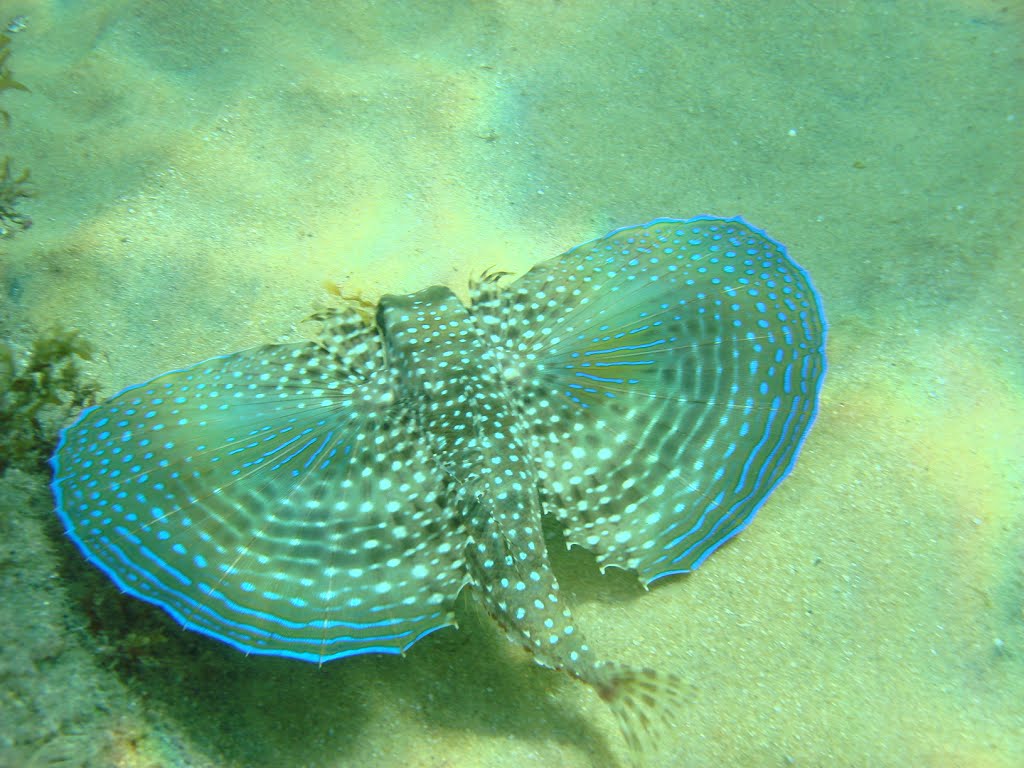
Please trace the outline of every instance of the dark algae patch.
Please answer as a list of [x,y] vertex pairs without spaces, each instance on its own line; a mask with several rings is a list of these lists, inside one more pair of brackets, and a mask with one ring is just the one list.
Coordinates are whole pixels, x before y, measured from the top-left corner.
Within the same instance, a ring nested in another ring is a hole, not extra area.
[[[9,36],[0,34],[0,93],[7,90],[17,90],[26,91],[30,90],[23,84],[14,79],[8,66],[7,61],[10,55],[9,45],[12,39]],[[0,108],[0,117],[6,125],[10,120],[10,115],[4,110]]]
[[[27,168],[18,173],[12,171],[11,161],[9,157],[5,157],[0,175],[0,238],[11,237],[18,232],[31,226],[31,219],[17,210],[18,200],[32,196],[32,190],[28,183],[30,173]],[[10,89],[26,91],[30,90],[26,86],[14,79],[8,66],[10,37],[0,34],[0,93]],[[0,118],[6,127],[10,122],[10,114],[0,107]]]
[[92,347],[73,330],[56,330],[35,339],[27,359],[20,363],[13,348],[6,342],[0,344],[0,473],[13,466],[25,469],[42,469],[56,442],[59,425],[73,412],[92,402],[97,389],[95,383],[86,381],[82,376],[76,359],[91,360]]
[[16,174],[11,171],[11,159],[5,156],[0,174],[0,238],[13,237],[16,232],[29,228],[31,224],[31,218],[17,210],[17,204],[20,199],[32,197],[33,192],[29,182],[30,172],[27,168]]

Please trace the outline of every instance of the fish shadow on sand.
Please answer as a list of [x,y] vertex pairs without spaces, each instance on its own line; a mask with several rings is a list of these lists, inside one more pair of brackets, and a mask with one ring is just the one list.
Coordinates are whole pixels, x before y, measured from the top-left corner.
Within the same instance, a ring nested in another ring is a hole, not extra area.
[[[459,731],[537,744],[557,744],[585,753],[596,768],[618,768],[613,723],[592,721],[576,702],[591,694],[584,685],[533,664],[528,654],[509,643],[473,598],[464,593],[457,604],[458,629],[443,629],[423,639],[403,656],[363,655],[317,665],[289,659],[246,655],[199,634],[185,630],[159,609],[122,594],[100,572],[85,563],[55,523],[51,532],[82,644],[95,655],[97,664],[117,677],[132,697],[143,703],[142,716],[158,732],[169,734],[220,765],[261,768],[288,764],[313,767],[363,764],[369,747],[375,750],[374,759],[388,759],[378,733],[396,723],[408,723],[407,742],[400,731],[388,734],[396,755],[413,751],[422,730],[448,732],[457,740]],[[571,585],[590,600],[609,579],[595,573],[579,584],[574,572]],[[589,555],[578,551],[555,554],[556,562],[586,573]],[[612,578],[614,595],[604,594],[603,599],[629,598],[633,591],[627,579]],[[426,754],[423,765],[446,756]]]

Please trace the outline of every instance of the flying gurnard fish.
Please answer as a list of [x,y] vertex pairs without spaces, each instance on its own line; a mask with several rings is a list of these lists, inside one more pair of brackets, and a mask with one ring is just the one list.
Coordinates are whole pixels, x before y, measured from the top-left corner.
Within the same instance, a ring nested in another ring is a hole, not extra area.
[[577,627],[550,567],[541,515],[555,517],[569,543],[593,551],[600,566],[632,570],[643,584],[694,569],[743,527],[790,469],[814,418],[825,365],[825,325],[819,300],[805,272],[789,258],[783,246],[738,218],[700,217],[688,220],[661,219],[611,233],[539,264],[505,288],[493,274],[473,284],[468,308],[445,286],[381,299],[372,321],[354,305],[326,313],[320,334],[311,341],[265,346],[211,359],[127,389],[84,413],[64,432],[52,461],[57,510],[71,538],[122,590],[161,607],[185,626],[246,651],[319,662],[361,653],[402,653],[425,635],[454,623],[453,603],[469,586],[497,624],[542,665],[561,670],[593,687],[614,711],[633,755],[645,751],[654,722],[678,701],[677,678],[599,659]]

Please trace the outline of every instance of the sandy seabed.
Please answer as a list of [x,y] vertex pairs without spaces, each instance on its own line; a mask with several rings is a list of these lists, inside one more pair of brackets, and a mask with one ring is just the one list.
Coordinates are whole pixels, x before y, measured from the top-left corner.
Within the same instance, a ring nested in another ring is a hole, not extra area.
[[[20,351],[53,325],[78,328],[98,352],[85,370],[107,393],[199,359],[269,341],[303,338],[305,318],[340,292],[370,299],[444,282],[465,296],[466,281],[492,267],[515,272],[613,228],[662,216],[741,215],[781,240],[813,277],[830,319],[829,370],[817,421],[796,467],[750,528],[691,576],[667,580],[647,594],[624,572],[601,575],[586,552],[555,553],[555,568],[580,625],[604,657],[676,673],[686,681],[689,703],[663,759],[666,765],[1007,767],[1024,764],[1024,354],[1024,266],[1021,11],[1004,3],[970,1],[809,3],[595,2],[9,2],[0,3],[0,23],[24,15],[25,28],[12,34],[8,66],[31,91],[0,93],[11,124],[0,128],[0,154],[31,170],[37,196],[22,203],[33,228],[0,242],[0,334]],[[621,766],[623,751],[613,719],[589,689],[534,665],[465,600],[458,629],[431,634],[403,658],[358,657],[317,667],[281,659],[251,658],[179,628],[158,610],[121,596],[61,535],[44,475],[10,469],[0,482],[0,626],[0,766],[438,767]]]

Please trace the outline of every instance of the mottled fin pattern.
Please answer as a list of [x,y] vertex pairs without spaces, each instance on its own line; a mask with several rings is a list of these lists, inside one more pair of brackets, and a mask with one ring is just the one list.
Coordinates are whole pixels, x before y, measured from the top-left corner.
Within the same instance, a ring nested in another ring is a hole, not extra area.
[[615,712],[633,755],[643,756],[668,715],[681,709],[678,679],[601,662],[576,626],[550,565],[540,517],[545,511],[561,520],[569,543],[592,549],[601,565],[633,569],[644,583],[693,569],[746,524],[791,467],[813,419],[825,366],[824,315],[807,276],[778,243],[739,219],[660,220],[615,232],[540,264],[503,290],[494,271],[474,286],[470,308],[440,285],[406,296],[384,296],[373,314],[365,301],[320,314],[323,329],[312,342],[267,346],[213,359],[127,389],[81,415],[64,433],[52,461],[57,511],[75,543],[125,591],[162,607],[186,626],[248,651],[318,661],[367,652],[399,653],[430,632],[453,624],[452,606],[461,588],[471,584],[496,622],[543,665],[563,670],[594,687]]
[[355,311],[330,314],[318,342],[263,347],[207,361],[126,390],[86,413],[64,435],[53,461],[58,510],[79,545],[122,589],[165,608],[187,627],[215,636],[248,652],[271,653],[318,661],[364,652],[401,652],[429,632],[453,623],[451,605],[465,582],[464,537],[457,513],[440,502],[442,479],[428,471],[429,458],[410,415],[394,397],[377,333]]
[[545,508],[565,523],[568,542],[596,551],[600,564],[635,570],[645,582],[696,568],[710,553],[741,530],[792,465],[814,416],[824,369],[824,320],[818,300],[804,271],[788,258],[784,247],[739,219],[702,218],[689,221],[665,220],[621,230],[538,265],[503,292],[483,283],[474,291],[474,303],[518,390],[522,418],[532,425],[534,450]]

